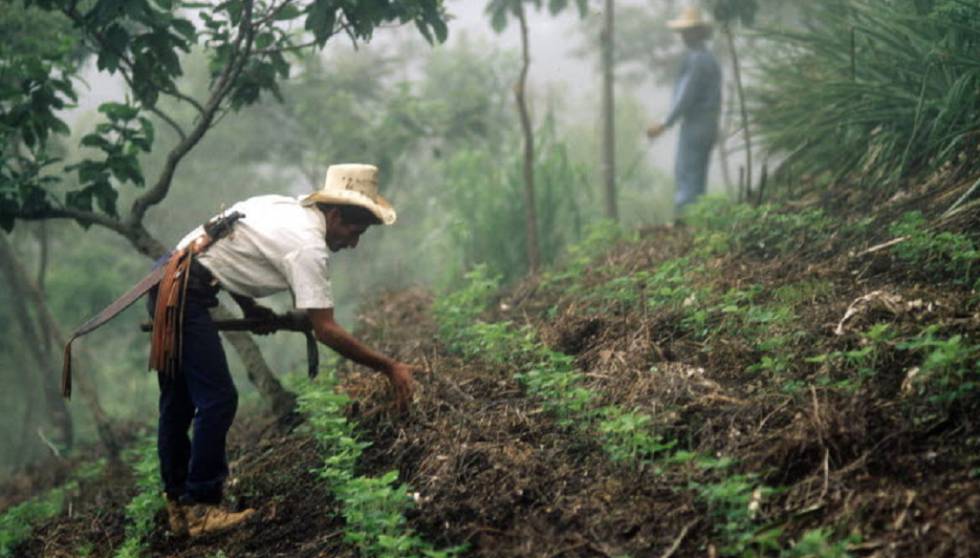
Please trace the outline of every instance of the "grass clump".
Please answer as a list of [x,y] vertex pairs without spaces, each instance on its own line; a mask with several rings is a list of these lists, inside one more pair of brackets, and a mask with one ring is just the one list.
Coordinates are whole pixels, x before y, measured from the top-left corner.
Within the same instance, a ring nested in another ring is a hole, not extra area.
[[756,130],[770,151],[791,154],[782,167],[795,173],[813,176],[829,175],[831,181],[851,174],[863,177],[870,184],[894,188],[902,178],[919,173],[933,173],[961,163],[976,166],[968,154],[977,148],[976,115],[980,107],[980,25],[980,3],[960,0],[830,0],[800,4],[806,27],[775,29],[762,33],[771,43],[764,46],[754,94]]

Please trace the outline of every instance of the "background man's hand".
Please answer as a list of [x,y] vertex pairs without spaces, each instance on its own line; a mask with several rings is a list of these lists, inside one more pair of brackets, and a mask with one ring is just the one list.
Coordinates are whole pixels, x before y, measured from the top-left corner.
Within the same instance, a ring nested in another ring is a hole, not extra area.
[[415,369],[413,366],[400,362],[396,362],[387,370],[386,374],[390,383],[395,396],[396,405],[400,411],[405,412],[411,403],[414,390],[414,383],[413,376]]
[[648,127],[646,134],[649,139],[654,139],[660,136],[666,130],[666,126],[663,123],[657,122]]

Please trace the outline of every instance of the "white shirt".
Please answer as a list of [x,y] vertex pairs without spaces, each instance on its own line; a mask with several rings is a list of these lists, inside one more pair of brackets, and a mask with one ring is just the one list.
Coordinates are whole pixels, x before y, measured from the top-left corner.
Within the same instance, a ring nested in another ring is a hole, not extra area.
[[[326,230],[325,216],[314,206],[304,208],[298,198],[275,195],[266,195],[247,199],[232,206],[227,212],[239,211],[245,216],[235,223],[229,235],[213,243],[198,259],[215,277],[223,288],[237,294],[258,298],[286,290],[291,290],[296,309],[317,308],[332,308],[334,304],[327,267],[328,251],[325,238]],[[182,248],[203,233],[203,227],[199,227],[180,240],[177,248]]]

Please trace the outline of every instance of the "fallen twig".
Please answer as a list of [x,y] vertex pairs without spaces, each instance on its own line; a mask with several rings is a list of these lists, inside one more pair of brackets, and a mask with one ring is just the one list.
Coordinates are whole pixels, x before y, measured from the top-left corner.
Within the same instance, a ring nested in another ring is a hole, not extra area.
[[690,530],[701,518],[695,518],[695,519],[686,524],[675,539],[670,547],[660,558],[670,558],[678,549]]
[[855,258],[861,257],[866,255],[872,253],[885,249],[905,241],[911,237],[905,236],[901,236],[880,244],[871,247],[853,256]]
[[971,196],[974,194],[980,184],[980,178],[978,178],[971,187],[946,210],[941,216],[941,218],[945,218],[953,214],[957,208]]

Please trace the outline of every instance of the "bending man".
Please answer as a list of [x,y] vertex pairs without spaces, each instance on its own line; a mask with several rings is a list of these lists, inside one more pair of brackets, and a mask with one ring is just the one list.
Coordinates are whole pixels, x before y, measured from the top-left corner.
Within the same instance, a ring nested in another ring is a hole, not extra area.
[[[378,194],[376,167],[369,165],[335,165],[328,168],[324,189],[300,198],[273,195],[250,198],[231,207],[228,213],[242,213],[227,235],[215,240],[192,261],[184,300],[179,343],[179,365],[171,374],[159,373],[160,405],[158,448],[171,531],[194,536],[238,526],[255,511],[228,512],[219,507],[228,470],[225,452],[226,438],[237,409],[237,394],[221,344],[208,310],[217,304],[217,291],[225,288],[242,308],[247,318],[267,318],[273,313],[253,299],[288,290],[292,295],[295,308],[306,311],[317,339],[347,358],[386,374],[401,406],[409,405],[413,391],[412,368],[366,346],[336,323],[328,269],[328,253],[356,247],[361,236],[371,225],[392,224],[397,216],[389,203]],[[201,239],[204,231],[200,227],[181,240],[178,251]],[[193,438],[187,436],[193,422]]]

